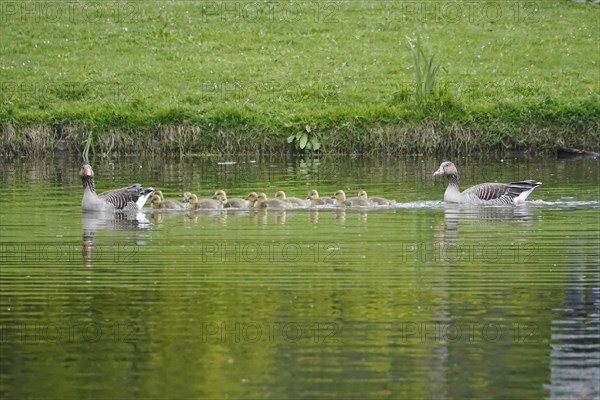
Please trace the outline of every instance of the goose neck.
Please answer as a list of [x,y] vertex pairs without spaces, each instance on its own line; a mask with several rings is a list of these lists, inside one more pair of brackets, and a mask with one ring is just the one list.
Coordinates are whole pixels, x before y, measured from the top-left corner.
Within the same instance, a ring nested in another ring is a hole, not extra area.
[[84,191],[87,190],[92,191],[90,192],[95,193],[95,184],[92,176],[84,176],[83,175],[82,180]]
[[457,190],[459,186],[459,183],[458,176],[455,174],[448,174],[447,177],[449,184],[449,186],[455,187]]

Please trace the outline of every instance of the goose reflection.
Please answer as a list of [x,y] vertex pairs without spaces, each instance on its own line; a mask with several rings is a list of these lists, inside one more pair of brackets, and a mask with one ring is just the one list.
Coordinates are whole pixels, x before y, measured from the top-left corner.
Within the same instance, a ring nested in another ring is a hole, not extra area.
[[177,218],[181,217],[181,212],[177,211],[169,210],[158,209],[153,211],[150,215],[151,223],[155,226],[160,226],[166,221],[170,219]]
[[434,227],[435,237],[440,244],[450,244],[455,242],[458,237],[459,223],[466,224],[474,224],[478,225],[485,224],[494,224],[499,221],[518,220],[529,221],[532,217],[532,206],[527,204],[518,206],[477,206],[449,203],[443,204],[445,220],[444,223],[439,223]]
[[286,222],[286,211],[284,210],[279,210],[275,212],[276,223],[279,224],[285,224]]
[[310,208],[308,212],[308,217],[309,223],[318,223],[319,221],[319,211],[313,208]]
[[198,209],[194,210],[190,210],[186,213],[186,217],[185,221],[188,222],[199,223],[200,220],[204,218],[211,219],[217,222],[222,223],[226,223],[227,217],[227,211],[220,209]]
[[151,224],[143,212],[82,212],[82,219],[83,236],[82,247],[82,255],[85,266],[92,266],[94,261],[95,239],[96,230],[113,230],[136,231],[151,229]]
[[368,213],[367,209],[354,210],[352,211],[346,211],[346,208],[338,208],[334,210],[333,209],[335,221],[343,225],[346,222],[347,214],[349,212],[351,216],[354,213],[357,217],[359,223],[363,224],[367,224]]
[[273,209],[269,211],[268,209],[265,208],[252,210],[248,213],[250,223],[259,225],[268,224],[269,221],[268,216],[270,215],[275,218],[275,223],[280,224],[285,224],[286,222],[287,215],[285,210],[277,210]]

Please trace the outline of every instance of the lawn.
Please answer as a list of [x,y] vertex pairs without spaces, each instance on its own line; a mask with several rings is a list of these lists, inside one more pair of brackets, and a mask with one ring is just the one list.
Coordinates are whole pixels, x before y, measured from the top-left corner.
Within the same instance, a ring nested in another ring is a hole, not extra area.
[[[458,151],[477,149],[506,149],[549,150],[561,145],[598,147],[600,125],[600,5],[557,0],[531,2],[479,1],[145,1],[61,2],[3,1],[0,5],[0,123],[2,127],[1,148],[18,153],[47,147],[62,139],[70,146],[80,148],[84,137],[91,131],[101,151],[128,151],[141,148],[172,152],[267,151],[300,145],[303,135],[326,152],[375,152],[380,153]],[[415,40],[419,35],[425,52],[441,65],[432,92],[422,99],[415,98],[415,68],[408,39]]]

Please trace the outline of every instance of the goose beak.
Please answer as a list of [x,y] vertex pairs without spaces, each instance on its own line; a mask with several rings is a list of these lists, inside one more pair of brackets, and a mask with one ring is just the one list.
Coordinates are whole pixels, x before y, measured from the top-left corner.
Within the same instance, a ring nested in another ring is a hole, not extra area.
[[308,196],[307,195],[306,200],[310,200],[311,198],[312,197]]
[[433,176],[439,176],[444,175],[444,171],[442,167],[441,167],[433,173]]
[[92,167],[86,166],[88,167],[84,167],[83,171],[83,175],[86,176],[93,176],[93,172],[91,168]]
[[214,195],[210,198],[213,199],[217,199],[216,195]]

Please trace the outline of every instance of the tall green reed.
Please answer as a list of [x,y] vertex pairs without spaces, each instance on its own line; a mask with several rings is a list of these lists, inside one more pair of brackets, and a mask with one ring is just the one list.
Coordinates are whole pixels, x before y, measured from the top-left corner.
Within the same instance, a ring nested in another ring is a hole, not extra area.
[[441,64],[434,65],[434,59],[435,55],[427,56],[423,47],[420,34],[417,34],[417,36],[414,40],[407,36],[407,40],[412,52],[415,69],[415,96],[417,101],[420,102],[433,93],[437,73],[441,67]]

